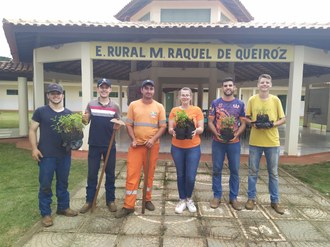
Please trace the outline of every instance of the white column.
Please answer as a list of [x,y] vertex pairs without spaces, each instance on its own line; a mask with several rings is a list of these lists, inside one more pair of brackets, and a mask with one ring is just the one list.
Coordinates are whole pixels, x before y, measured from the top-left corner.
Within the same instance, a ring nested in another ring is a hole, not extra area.
[[[330,100],[328,97],[328,105],[327,120],[327,126],[326,131],[329,132],[330,132]],[[330,95],[330,88],[328,88],[328,95]]]
[[27,78],[23,77],[18,77],[18,94],[19,118],[19,135],[22,136],[27,136],[28,134],[28,95]]
[[208,101],[208,106],[210,106],[212,101],[218,96],[216,94],[217,90],[217,75],[218,77],[216,65],[217,64],[213,63],[211,65],[209,79],[209,84]]
[[33,73],[34,82],[33,80],[34,103],[33,109],[35,109],[46,104],[44,99],[45,95],[44,84],[44,76],[43,63],[38,62],[37,57],[37,52],[38,52],[35,48],[34,52],[33,67],[34,72]]
[[[88,43],[83,43],[81,47],[81,60],[82,82],[82,111],[84,112],[87,105],[90,100],[92,99],[93,95],[93,62],[90,56],[90,48]],[[91,125],[87,125],[84,130],[84,137],[83,141],[82,150],[88,150],[88,144],[89,126]]]
[[303,123],[303,127],[310,127],[310,122],[308,110],[310,102],[310,85],[309,85],[307,86],[306,86],[304,102],[304,114]]
[[123,101],[122,94],[122,85],[119,85],[118,88],[118,97],[119,101],[118,99],[119,102],[118,103],[121,111],[122,113],[122,99]]
[[289,155],[298,155],[298,146],[299,128],[300,110],[299,112],[300,106],[301,96],[303,75],[304,55],[304,48],[301,46],[295,46],[294,51],[294,62],[290,63],[290,73],[289,80],[288,97],[287,116],[285,138],[285,153]]

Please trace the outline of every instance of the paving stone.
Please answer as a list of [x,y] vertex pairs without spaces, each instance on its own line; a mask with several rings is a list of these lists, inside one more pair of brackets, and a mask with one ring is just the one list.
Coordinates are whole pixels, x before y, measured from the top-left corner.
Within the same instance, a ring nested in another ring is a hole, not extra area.
[[234,217],[228,205],[224,203],[221,203],[219,207],[215,209],[211,208],[209,202],[198,202],[198,206],[200,214],[203,217],[207,217],[226,218],[232,218]]
[[70,246],[75,237],[76,236],[72,233],[67,233],[47,232],[41,232],[33,235],[31,240],[27,242],[24,246],[25,247],[45,247],[43,246],[51,247],[66,246]]
[[328,242],[323,242],[317,241],[319,242],[292,242],[292,246],[295,247],[330,247],[330,243]]
[[140,236],[129,235],[125,236],[122,236],[118,237],[116,247],[136,247],[140,246],[147,247],[159,247],[160,245],[159,237],[155,236]]
[[165,229],[164,232],[164,236],[169,237],[167,236],[188,237],[195,237],[199,235],[199,223],[197,218],[195,217],[174,216],[167,216],[164,220],[164,225]]
[[72,232],[76,232],[83,223],[84,219],[85,218],[79,215],[75,217],[68,217],[60,215],[56,215],[58,216],[53,217],[53,222],[54,222],[53,226],[45,228],[44,227],[44,231],[57,231]]
[[317,204],[312,198],[301,195],[284,194],[282,195],[281,196],[281,200],[283,199],[289,203],[296,206],[305,206],[316,207],[317,205]]
[[248,219],[254,220],[255,219],[267,219],[268,217],[265,212],[264,212],[262,207],[258,205],[256,205],[254,209],[255,210],[246,210],[243,205],[243,209],[240,211],[233,211],[233,213],[237,218]]
[[211,183],[212,185],[212,176],[207,174],[197,174],[196,178],[196,182],[208,182],[209,185]]
[[190,238],[171,237],[173,236],[169,237],[165,236],[163,242],[163,247],[171,247],[175,246],[186,247],[204,247],[205,245],[205,240],[202,238]]
[[92,217],[88,219],[86,223],[81,228],[80,232],[91,233],[96,233],[101,234],[99,233],[106,234],[118,234],[120,231],[120,229],[123,224],[123,218],[119,219],[113,218],[115,217],[103,216],[95,216],[97,217]]
[[313,226],[310,222],[306,221],[293,221],[275,220],[276,225],[278,226],[281,232],[285,232],[286,237],[288,241],[317,241],[315,242],[322,241],[326,241],[327,239],[320,233],[318,229]]
[[298,220],[304,220],[305,218],[298,209],[290,206],[282,205],[282,206],[285,210],[284,214],[282,215],[279,214],[275,212],[275,210],[269,205],[261,205],[261,206],[266,212],[270,217],[272,219],[282,219],[293,220],[291,219]]
[[215,219],[209,219],[201,221],[203,222],[203,230],[204,234],[208,237],[216,238],[226,240],[244,241],[244,237],[243,232],[237,220],[233,219],[229,219],[224,221],[223,220]]
[[77,234],[77,236],[73,243],[69,246],[76,247],[113,247],[115,246],[115,242],[117,238],[117,236],[116,235],[104,234],[92,234],[87,233],[83,234]]
[[256,218],[249,219],[243,218],[238,220],[239,221],[243,231],[245,237],[250,241],[256,241],[261,242],[265,241],[268,242],[273,242],[284,241],[286,240],[282,233],[278,228],[272,221],[268,220],[254,219]]
[[135,235],[140,235],[144,236],[149,235],[158,236],[160,235],[161,227],[161,217],[153,216],[147,216],[149,217],[142,216],[138,216],[132,215],[134,216],[127,217],[127,221],[125,223],[124,221],[123,232],[124,234]]
[[235,240],[236,241],[229,240],[231,241],[218,239],[211,238],[207,238],[207,246],[210,247],[246,247],[247,245],[243,242],[239,242]]
[[299,211],[308,219],[310,219],[320,221],[330,221],[330,212],[322,209],[316,208],[307,207],[305,208],[298,208]]
[[211,190],[207,191],[203,190],[195,190],[194,195],[196,199],[196,201],[203,202],[209,202],[213,197],[213,192]]
[[166,172],[166,180],[169,181],[177,181],[177,174],[173,172]]

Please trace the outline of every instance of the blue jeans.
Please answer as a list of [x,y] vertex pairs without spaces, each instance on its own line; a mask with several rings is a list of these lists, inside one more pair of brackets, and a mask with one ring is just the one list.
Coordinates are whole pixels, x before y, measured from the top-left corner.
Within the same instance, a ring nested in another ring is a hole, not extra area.
[[172,145],[171,148],[171,153],[176,167],[177,177],[177,183],[180,200],[181,199],[191,198],[195,183],[195,180],[200,159],[201,153],[200,145],[192,148],[179,148]]
[[255,200],[256,196],[256,187],[258,175],[260,160],[263,153],[265,154],[269,178],[269,182],[268,187],[270,195],[270,199],[272,203],[279,203],[278,175],[278,164],[280,152],[280,147],[261,147],[249,145],[249,157],[248,180],[248,199],[251,199]]
[[236,200],[238,195],[239,189],[240,177],[239,179],[240,156],[240,142],[234,143],[223,143],[212,140],[212,158],[213,168],[212,185],[212,189],[214,194],[214,198],[222,198],[222,172],[224,160],[226,154],[229,164],[230,175],[229,182],[229,187],[230,191],[229,196],[229,200]]
[[39,208],[41,216],[51,215],[52,191],[52,181],[55,173],[56,175],[56,187],[57,207],[57,211],[61,211],[65,210],[70,207],[70,202],[68,188],[68,181],[69,173],[71,165],[71,157],[72,156],[68,155],[61,158],[49,158],[45,157],[40,160],[39,165],[39,184],[40,184],[38,197],[39,199]]
[[[104,160],[105,160],[108,148],[108,147],[89,146],[88,157],[88,172],[86,192],[86,202],[92,203],[95,195],[98,181],[98,174],[100,167],[101,157],[102,155]],[[106,203],[107,204],[115,200],[115,173],[116,153],[116,149],[115,145],[113,145],[110,152],[105,172],[105,177]]]

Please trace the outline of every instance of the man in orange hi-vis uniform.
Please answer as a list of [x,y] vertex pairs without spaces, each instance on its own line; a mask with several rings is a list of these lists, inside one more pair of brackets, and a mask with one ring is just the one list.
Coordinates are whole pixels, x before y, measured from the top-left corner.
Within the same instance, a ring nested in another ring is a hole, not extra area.
[[149,164],[146,199],[145,208],[151,211],[155,210],[155,207],[151,201],[151,192],[158,155],[159,151],[160,143],[159,139],[165,131],[166,127],[166,119],[164,106],[153,99],[154,93],[154,81],[150,80],[144,80],[141,87],[142,98],[138,100],[131,102],[128,109],[126,124],[128,134],[130,137],[132,142],[128,150],[127,162],[126,194],[123,208],[117,212],[115,218],[120,218],[134,212],[134,210],[141,173],[141,166],[146,170],[148,149],[150,149]]

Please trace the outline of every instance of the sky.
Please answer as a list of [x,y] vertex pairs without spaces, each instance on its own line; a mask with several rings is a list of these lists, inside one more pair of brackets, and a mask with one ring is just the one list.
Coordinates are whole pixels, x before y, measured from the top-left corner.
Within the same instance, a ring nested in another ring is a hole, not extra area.
[[[90,1],[72,0],[58,0],[54,1],[44,0],[16,0],[14,1],[2,1],[0,9],[0,16],[1,22],[4,18],[8,19],[39,20],[59,20],[88,21],[111,22],[115,20],[113,16],[121,10],[131,0],[94,0]],[[311,1],[303,0],[240,0],[257,22],[280,23],[286,22],[307,23],[330,23],[330,0],[315,0]],[[12,57],[1,24],[0,33],[0,56]]]

